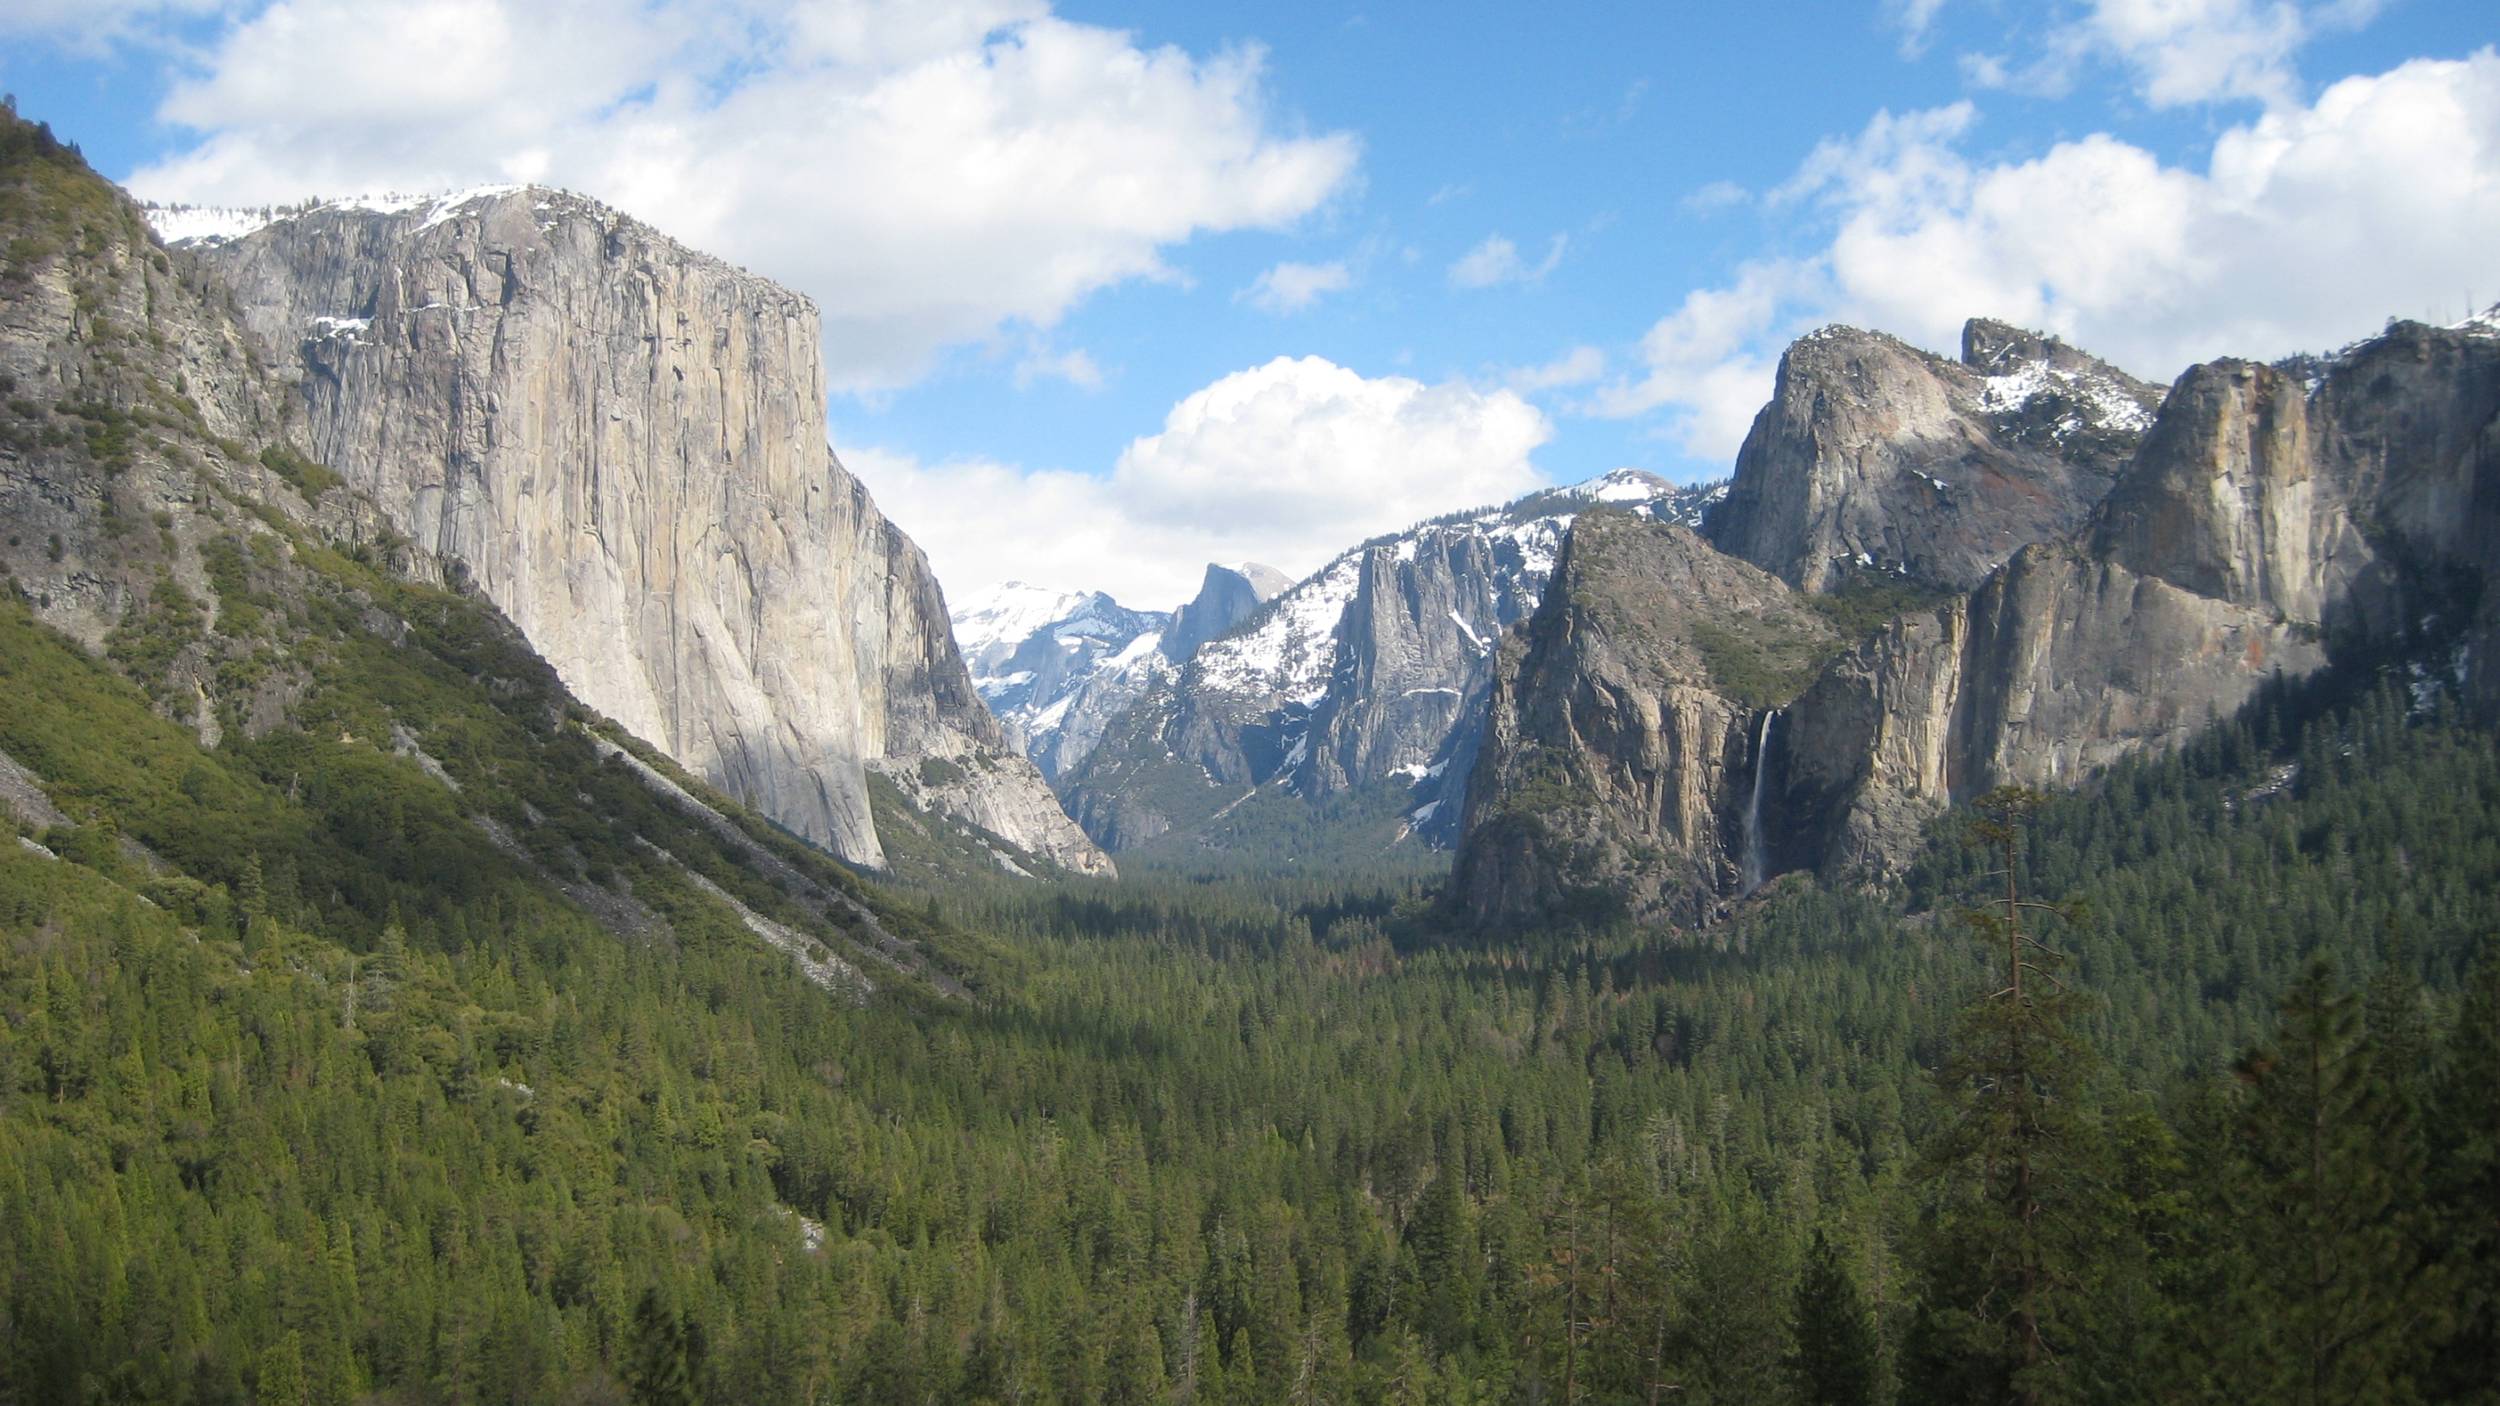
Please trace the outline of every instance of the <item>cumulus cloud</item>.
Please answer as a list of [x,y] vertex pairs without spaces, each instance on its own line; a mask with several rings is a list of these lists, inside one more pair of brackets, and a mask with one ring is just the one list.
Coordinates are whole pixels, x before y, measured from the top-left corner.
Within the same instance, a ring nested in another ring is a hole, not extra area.
[[1318,357],[1283,358],[1224,377],[1175,404],[1159,432],[1133,440],[1108,476],[1026,469],[984,460],[929,462],[874,449],[844,451],[844,460],[925,551],[949,592],[958,596],[1010,579],[1108,590],[1128,604],[1169,609],[1194,590],[1203,562],[1258,560],[1298,576],[1355,541],[1449,509],[1516,496],[1542,483],[1531,456],[1553,433],[1546,415],[1513,392],[1395,377],[1369,378]]
[[274,0],[232,26],[169,93],[160,116],[202,134],[194,148],[133,174],[141,196],[193,203],[259,203],[374,189],[427,190],[492,180],[546,181],[597,195],[680,238],[809,292],[824,310],[828,369],[837,389],[868,390],[910,383],[947,347],[986,340],[1008,328],[1047,329],[1092,293],[1129,280],[1174,278],[1164,252],[1204,232],[1289,226],[1344,187],[1358,156],[1350,134],[1285,134],[1268,112],[1261,49],[1244,45],[1201,56],[1057,17],[1039,0],[753,0],[724,8],[608,0]]
[[1568,244],[1568,235],[1557,234],[1552,237],[1545,258],[1532,266],[1522,258],[1516,245],[1506,237],[1496,234],[1488,237],[1451,264],[1448,270],[1449,281],[1459,288],[1480,289],[1511,283],[1532,283],[1540,281],[1557,267]]
[[1605,387],[1592,408],[1620,416],[1669,411],[1669,428],[1698,456],[1726,458],[1768,392],[1778,350],[1791,336],[1827,319],[1877,327],[1947,351],[1967,316],[1994,315],[2052,331],[2153,379],[2168,379],[2192,362],[2226,354],[2265,357],[2332,347],[2376,330],[2387,316],[2459,315],[2465,290],[2500,287],[2489,231],[2500,228],[2500,53],[2488,48],[2460,61],[2421,60],[2333,85],[2309,105],[2274,109],[2219,134],[2201,167],[2176,166],[2104,133],[2059,143],[2027,161],[1978,162],[1962,148],[1975,116],[1960,109],[1877,119],[1857,138],[1817,150],[1782,194],[1825,220],[1830,241],[1816,254],[1750,264],[1726,285],[1696,291],[1653,327],[1642,345],[1646,372]]
[[1538,365],[1513,369],[1503,376],[1503,384],[1525,395],[1596,382],[1604,375],[1607,363],[1604,353],[1595,346],[1578,345],[1551,361]]
[[1321,264],[1282,262],[1266,270],[1235,297],[1271,314],[1287,315],[1304,311],[1326,294],[1346,290],[1354,281],[1349,266],[1341,260]]
[[2026,63],[2006,54],[1963,55],[1964,74],[1976,84],[2046,94],[2064,93],[2085,66],[2111,64],[2126,71],[2140,97],[2157,108],[2247,100],[2278,108],[2294,104],[2302,93],[2295,60],[2300,49],[2319,34],[2362,27],[2383,7],[2383,0],[2325,0],[2305,4],[2290,0],[2092,0],[2050,29],[2038,55]]
[[1651,326],[1640,345],[1645,374],[1602,387],[1585,408],[1592,414],[1624,419],[1671,407],[1670,434],[1690,456],[1708,460],[1731,459],[1757,409],[1768,397],[1778,353],[1777,339],[1767,334],[1796,320],[1795,305],[1810,292],[1816,276],[1810,264],[1773,260],[1748,263],[1730,285],[1688,292],[1678,308]]

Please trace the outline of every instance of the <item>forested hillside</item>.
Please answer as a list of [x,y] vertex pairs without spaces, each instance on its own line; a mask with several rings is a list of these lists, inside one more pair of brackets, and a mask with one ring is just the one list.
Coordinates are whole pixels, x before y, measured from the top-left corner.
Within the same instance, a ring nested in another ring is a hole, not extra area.
[[[95,762],[95,819],[0,856],[0,1203],[7,1389],[13,1400],[625,1400],[683,1376],[705,1400],[1651,1400],[2006,1400],[2010,1372],[2040,1400],[2466,1400],[2491,1383],[2500,1112],[2500,964],[2476,956],[2500,919],[2500,752],[2489,735],[2375,695],[2268,745],[2262,720],[2039,809],[2023,852],[2023,891],[2082,910],[2037,929],[2067,962],[2069,1047],[2030,1069],[2052,1118],[2010,1121],[1979,1080],[1993,949],[1952,914],[1998,890],[1982,851],[1942,834],[1904,897],[1834,895],[1794,879],[1704,938],[1632,933],[1496,947],[1440,946],[1418,890],[1285,882],[962,891],[934,906],[992,937],[979,1003],[833,998],[740,932],[631,943],[479,882],[372,924],[310,895],[356,880],[363,861],[305,855],[213,888],[150,875],[107,825],[172,849],[176,841]],[[17,611],[8,625],[12,754],[74,715],[109,759],[192,744]],[[1993,1168],[2019,1142],[2033,1160],[2039,1216],[2011,1222]],[[234,783],[285,815],[323,782]],[[194,748],[184,795],[252,762]],[[2033,1263],[2034,1366],[2010,1310]]]

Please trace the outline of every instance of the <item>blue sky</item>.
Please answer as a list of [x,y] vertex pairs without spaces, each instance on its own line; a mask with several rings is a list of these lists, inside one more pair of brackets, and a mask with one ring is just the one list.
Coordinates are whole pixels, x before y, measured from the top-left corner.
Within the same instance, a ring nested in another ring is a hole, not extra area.
[[1861,321],[1947,352],[1961,318],[1987,313],[2050,328],[2157,380],[2209,356],[2331,348],[2396,315],[2453,319],[2500,289],[2500,18],[2486,0],[1891,0],[1747,7],[1676,5],[1187,6],[970,0],[678,3],[673,0],[24,0],[0,21],[0,83],[145,197],[242,202],[531,178],[580,189],[812,294],[826,312],[832,439],[962,597],[1007,576],[1112,589],[1137,605],[1170,606],[1207,559],[1265,559],[1298,574],[1355,539],[1432,512],[1631,464],[1686,480],[1723,475],[1787,339],[1827,319]]

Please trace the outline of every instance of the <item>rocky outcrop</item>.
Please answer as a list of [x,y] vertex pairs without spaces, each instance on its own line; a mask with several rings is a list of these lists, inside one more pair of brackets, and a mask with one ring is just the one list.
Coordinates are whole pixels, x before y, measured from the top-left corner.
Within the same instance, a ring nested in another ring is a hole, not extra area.
[[1727,497],[1709,516],[1703,531],[1716,545],[1809,591],[1833,590],[1862,573],[1878,573],[1966,592],[2025,544],[2067,536],[2081,525],[2129,460],[2160,402],[2160,391],[2049,337],[1982,320],[1966,325],[1961,362],[1949,361],[1880,333],[1830,326],[1799,341],[1782,357],[1773,398],[1758,415],[1740,452]]
[[1758,858],[1748,853],[1748,814],[1764,713],[1788,702],[1838,642],[1829,623],[1777,578],[1713,549],[1687,529],[1617,513],[1592,513],[1576,522],[1543,602],[1525,631],[1505,641],[1465,812],[1451,893],[1475,919],[1497,923],[1559,914],[1597,923],[1624,918],[1703,922]]
[[[1733,585],[1703,582],[1686,543],[1612,532],[1609,547],[1650,557],[1642,571],[1567,569],[1569,599],[1551,598],[1497,680],[1493,721],[1473,783],[1457,893],[1482,917],[1645,910],[1691,918],[1746,885],[1730,857],[1728,815],[1748,814],[1764,872],[1806,867],[1838,879],[1890,873],[1916,852],[1922,826],[1952,803],[2001,785],[2069,786],[2129,754],[2174,746],[2246,704],[2270,679],[2306,677],[2342,659],[2364,669],[2400,663],[2421,683],[2451,680],[2480,708],[2500,706],[2491,662],[2500,626],[2500,318],[2445,329],[2405,323],[2336,356],[2279,368],[2227,361],[2190,369],[2106,497],[2065,535],[2021,547],[1968,591],[1916,604],[1825,661],[1748,753],[1730,730],[1742,718],[1707,702],[1708,662],[1656,649],[1645,667],[1626,667],[1612,635],[1591,649],[1564,622],[1578,617],[1696,619],[1657,585],[1725,594]],[[1841,402],[1850,384],[1899,409],[1903,349],[1880,347],[1856,356],[1860,372],[1825,381],[1813,413],[1825,425],[1867,424],[1872,411]],[[1966,362],[2100,375],[2056,344],[1973,323]],[[1754,462],[1753,502],[1816,502],[1812,478],[1830,465],[1811,456]],[[1959,526],[1925,540],[1964,544],[1977,539]],[[1654,778],[1624,763],[1625,756],[1660,759]],[[1791,368],[1837,354],[1825,347],[1789,357]],[[1854,619],[1845,600],[1826,600],[1832,620]],[[1818,546],[1782,559],[1811,568]],[[1565,553],[1578,563],[1585,523]]]
[[1197,594],[1174,613],[1159,645],[1165,658],[1183,664],[1204,645],[1224,635],[1293,584],[1281,571],[1256,563],[1244,563],[1238,568],[1209,563]]
[[1431,532],[1364,550],[1356,567],[1354,593],[1339,626],[1335,672],[1311,723],[1306,787],[1320,796],[1394,774],[1419,778],[1430,768],[1471,705],[1481,708],[1490,676],[1494,641],[1534,610],[1542,584],[1524,559],[1504,560],[1503,543],[1474,532]]
[[464,576],[501,607],[580,698],[789,828],[863,865],[883,861],[865,772],[885,769],[905,794],[979,825],[1028,853],[1085,872],[1107,864],[1065,818],[975,694],[925,559],[827,449],[817,310],[804,298],[680,246],[612,210],[554,191],[512,188],[417,204],[319,206],[202,253],[262,340],[301,367],[301,408],[311,446],[445,573]]

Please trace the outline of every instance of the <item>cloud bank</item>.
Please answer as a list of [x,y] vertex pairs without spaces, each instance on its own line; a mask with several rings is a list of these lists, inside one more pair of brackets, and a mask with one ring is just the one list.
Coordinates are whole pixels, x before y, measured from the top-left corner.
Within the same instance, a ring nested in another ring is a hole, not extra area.
[[[672,234],[813,295],[825,313],[827,365],[835,390],[868,391],[911,383],[947,348],[1051,326],[1092,293],[1126,281],[1174,278],[1164,252],[1202,233],[1289,226],[1343,189],[1358,162],[1352,135],[1286,133],[1267,110],[1261,49],[1246,44],[1201,56],[1057,17],[1039,0],[860,0],[702,5],[665,0],[281,0],[241,12],[170,91],[159,116],[201,134],[192,149],[133,174],[134,191],[165,202],[252,204],[379,189],[431,190],[485,181],[540,181],[587,191]],[[109,19],[126,28],[143,11],[124,4]]]
[[1817,220],[1829,240],[1813,254],[1753,262],[1719,285],[1694,290],[1647,332],[1641,371],[1607,384],[1585,408],[1614,417],[1665,412],[1668,430],[1693,456],[1726,461],[1769,392],[1779,350],[1795,334],[1834,319],[1878,328],[1947,351],[1966,317],[1984,314],[2050,330],[2150,378],[2169,379],[2193,362],[2222,355],[2272,357],[2332,347],[2375,331],[2389,315],[2456,319],[2469,293],[2500,294],[2500,260],[2489,236],[2500,227],[2500,53],[2487,48],[2461,60],[2420,60],[2332,85],[2308,105],[2282,105],[2219,132],[2201,166],[2173,165],[2106,133],[2058,143],[2029,160],[1977,161],[1965,150],[1979,118],[1970,104],[1877,118],[1853,138],[1825,143],[1767,198]]
[[845,450],[843,459],[923,548],[951,594],[960,596],[1007,579],[1108,591],[1132,606],[1169,609],[1193,592],[1204,562],[1258,560],[1299,576],[1363,538],[1460,506],[1501,501],[1542,483],[1531,456],[1553,433],[1548,417],[1513,391],[1395,377],[1369,378],[1318,357],[1282,358],[1226,376],[1179,401],[1159,432],[1132,441],[1109,476],[1020,468],[987,460],[926,461],[877,449]]

